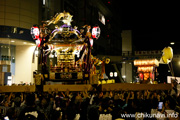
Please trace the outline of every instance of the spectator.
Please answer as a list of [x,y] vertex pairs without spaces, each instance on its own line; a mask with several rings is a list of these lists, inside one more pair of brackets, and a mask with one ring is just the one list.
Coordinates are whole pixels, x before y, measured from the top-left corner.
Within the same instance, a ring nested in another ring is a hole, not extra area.
[[6,115],[9,119],[10,120],[15,120],[17,118],[16,114],[15,109],[16,108],[12,107],[8,109],[6,113]]
[[88,114],[87,117],[88,115],[88,120],[99,120],[99,114],[98,107],[96,105],[92,105],[88,107]]
[[81,108],[80,113],[80,119],[78,120],[87,120],[87,115],[88,113],[87,112],[90,100],[91,99],[87,98],[81,103],[81,107],[79,108]]
[[[165,99],[164,103],[165,105],[164,113],[168,116],[167,117],[173,118],[175,116],[170,116],[173,114],[179,115],[179,113],[175,111],[175,110],[177,103],[176,101],[172,96],[168,95]],[[177,117],[176,119],[178,119]]]
[[[64,93],[56,89],[55,91],[38,93],[34,94],[35,93],[21,93],[21,97],[19,93],[10,93],[2,94],[1,99],[1,105],[11,108],[6,112],[9,117],[13,119],[17,117],[17,120],[22,120],[28,117],[32,117],[33,115],[37,115],[37,119],[41,118],[43,120],[73,120],[77,114],[80,114],[80,120],[92,120],[99,119],[99,115],[104,113],[112,115],[112,120],[116,119],[121,117],[122,113],[125,114],[134,114],[137,112],[150,114],[152,109],[157,113],[158,101],[164,101],[164,110],[162,110],[162,114],[167,114],[172,112],[176,113],[180,111],[180,96],[175,96],[166,90],[160,91],[151,91],[147,90],[137,91],[124,90],[118,91],[97,91],[75,92],[69,91]],[[14,107],[10,107],[13,105],[14,103]],[[20,104],[22,104],[21,106],[20,108]],[[54,104],[54,109],[53,107]],[[127,119],[129,118],[124,118]]]
[[170,95],[175,95],[175,97],[178,95],[177,84],[178,86],[177,79],[172,79],[171,82],[172,87]]
[[76,99],[75,99],[77,95],[78,94],[74,94],[72,98],[71,97],[71,102],[70,100],[67,106],[66,112],[66,116],[67,120],[74,120],[75,117],[77,113],[76,110],[77,112],[76,108],[76,104],[75,103]]
[[35,105],[35,95],[32,93],[28,93],[26,96],[25,101],[26,107],[23,108],[20,112],[19,117],[18,115],[18,120],[45,120],[45,116],[39,111],[37,109]]

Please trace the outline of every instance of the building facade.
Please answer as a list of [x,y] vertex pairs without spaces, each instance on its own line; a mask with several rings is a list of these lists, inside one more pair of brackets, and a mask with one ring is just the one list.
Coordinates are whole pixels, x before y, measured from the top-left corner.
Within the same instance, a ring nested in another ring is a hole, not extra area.
[[[121,55],[122,51],[122,45],[121,30],[119,27],[121,23],[119,11],[116,10],[119,8],[113,7],[117,4],[111,0],[99,0],[97,1],[91,0],[33,0],[1,0],[0,3],[0,61],[0,73],[1,85],[9,83],[9,84],[16,83],[14,84],[27,83],[34,83],[33,75],[33,71],[38,70],[38,63],[37,56],[34,63],[32,63],[32,59],[33,53],[35,49],[35,43],[31,36],[30,32],[30,28],[34,25],[42,25],[42,21],[49,20],[57,13],[65,11],[70,13],[73,17],[72,26],[77,26],[79,30],[84,25],[89,25],[92,27],[98,25],[101,29],[101,34],[99,39],[94,42],[92,53],[95,56],[99,55],[106,56],[108,55],[117,56]],[[116,16],[118,12],[119,16]]]
[[5,84],[5,85],[14,83],[18,84],[23,83],[33,83],[32,71],[36,70],[37,68],[37,63],[32,63],[32,54],[35,47],[34,41],[33,40],[30,34],[30,29],[33,24],[39,24],[39,1],[35,0],[1,0],[0,3],[0,62],[0,75],[1,85]]

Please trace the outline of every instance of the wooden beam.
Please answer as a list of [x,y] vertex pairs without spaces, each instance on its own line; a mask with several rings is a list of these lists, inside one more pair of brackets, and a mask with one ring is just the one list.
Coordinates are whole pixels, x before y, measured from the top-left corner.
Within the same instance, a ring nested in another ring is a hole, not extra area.
[[[117,91],[122,90],[154,90],[168,90],[172,89],[172,88],[171,84],[142,84],[126,83],[114,83],[110,84],[102,84],[101,88],[103,88],[100,90],[104,91],[117,90]],[[85,90],[90,91],[92,90],[92,86],[91,84],[85,85],[87,84],[81,85],[66,85],[57,84],[53,85],[44,85],[43,87],[43,91],[46,92],[50,90],[55,91],[53,90],[64,91],[68,91],[66,90],[73,91],[83,91]],[[0,86],[0,93],[9,92],[35,92],[36,88],[35,85],[31,85],[33,86]]]
[[89,84],[90,85],[61,85],[57,84],[55,85],[44,85],[43,87],[43,91],[46,92],[50,90],[50,88],[53,92],[55,89],[58,89],[58,91],[68,91],[66,90],[73,91],[82,91],[87,90],[88,91],[93,87]]
[[171,84],[142,84],[126,83],[118,83],[114,84],[104,84],[102,85],[102,89],[103,91],[116,90],[168,90],[172,89],[172,88]]
[[0,93],[9,92],[35,92],[35,85],[27,86],[29,85],[25,86],[0,86]]

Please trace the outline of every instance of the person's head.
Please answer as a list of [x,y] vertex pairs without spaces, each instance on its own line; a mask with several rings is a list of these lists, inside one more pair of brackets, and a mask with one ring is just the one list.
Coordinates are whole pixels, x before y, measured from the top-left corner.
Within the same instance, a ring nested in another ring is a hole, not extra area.
[[11,119],[15,119],[16,117],[15,109],[16,108],[12,107],[8,109],[7,110],[6,116],[10,117],[8,118]]
[[103,94],[105,93],[101,92],[99,94],[100,99],[102,96],[103,98]]
[[130,104],[134,110],[135,109],[138,107],[138,100],[137,99],[133,99],[129,102],[131,102]]
[[88,115],[88,119],[91,120],[99,120],[99,112],[97,107],[96,106],[92,106],[89,108]]
[[28,93],[26,96],[25,101],[27,106],[31,106],[35,105],[35,94],[31,93]]
[[20,107],[21,102],[21,98],[20,97],[16,97],[14,100],[15,107]]
[[15,93],[12,93],[11,97],[13,100],[16,96]]
[[109,93],[109,97],[113,97],[113,91],[110,91]]
[[47,101],[44,97],[41,101],[41,106],[43,107],[47,107]]
[[151,98],[151,105],[152,109],[157,109],[158,107],[158,103],[159,103],[157,98],[153,98],[152,100]]
[[51,119],[54,120],[61,120],[62,118],[61,112],[56,110],[55,109],[52,113],[52,115]]
[[156,99],[157,96],[157,91],[153,91],[153,94]]
[[172,96],[168,95],[165,99],[164,104],[165,102],[165,109],[170,109],[174,110],[175,108],[177,103],[176,102],[176,101]]
[[177,87],[178,81],[177,83],[177,79],[171,79],[171,83],[172,87]]
[[144,96],[147,96],[148,94],[148,92],[146,91],[144,91]]
[[9,107],[8,101],[5,101],[4,104],[5,107]]

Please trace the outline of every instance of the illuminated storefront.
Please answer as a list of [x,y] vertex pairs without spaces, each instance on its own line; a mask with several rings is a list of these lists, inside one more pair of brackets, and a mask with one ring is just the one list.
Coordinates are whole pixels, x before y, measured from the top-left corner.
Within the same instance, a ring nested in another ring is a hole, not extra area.
[[32,63],[32,55],[35,45],[35,44],[30,34],[30,30],[29,30],[33,24],[38,24],[39,20],[39,1],[32,1],[28,0],[24,1],[14,0],[1,0],[0,3],[0,56],[0,85],[5,85],[14,83],[17,84],[25,83],[29,84],[34,82],[33,79],[32,71],[36,70],[37,69],[37,65],[36,63]]
[[14,83],[17,84],[21,84],[25,83],[29,84],[30,83],[34,83],[32,72],[35,70],[37,70],[37,57],[34,64],[33,62],[32,64],[32,54],[35,48],[35,44],[32,42],[25,40],[14,39],[4,38],[0,38],[0,85],[10,85]]

